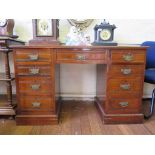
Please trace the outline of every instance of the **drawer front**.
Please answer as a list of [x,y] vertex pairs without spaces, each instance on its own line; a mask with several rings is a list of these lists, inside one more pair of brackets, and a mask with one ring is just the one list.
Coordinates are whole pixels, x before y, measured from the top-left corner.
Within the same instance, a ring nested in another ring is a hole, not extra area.
[[142,78],[140,77],[135,78],[137,77],[133,78],[135,79],[122,79],[124,78],[120,79],[122,78],[118,79],[109,79],[108,82],[108,87],[107,85],[108,89],[108,92],[116,93],[120,92],[124,93],[123,92],[127,93],[125,92],[133,92],[138,91],[136,92],[141,92],[142,86]]
[[17,73],[18,75],[27,76],[37,76],[35,75],[40,76],[50,76],[51,74],[51,67],[49,66],[42,66],[36,65],[38,66],[33,65],[25,66],[18,65],[17,68]]
[[128,99],[129,97],[134,98],[141,98],[142,96],[142,92],[136,91],[119,91],[117,92],[113,91],[112,93],[112,91],[108,93],[107,97],[109,98],[113,98],[120,99],[121,98]]
[[136,98],[138,99],[110,99],[108,103],[108,109],[109,109],[108,111],[114,114],[126,114],[137,113],[141,112],[141,103],[140,99]]
[[141,50],[135,50],[137,51],[131,50],[112,50],[111,53],[111,59],[112,63],[145,63],[146,56],[144,55],[146,54],[145,51]]
[[48,95],[52,94],[52,81],[51,79],[46,77],[47,78],[42,77],[38,77],[34,78],[30,77],[19,77],[19,81],[18,83],[19,89],[19,93],[27,95]]
[[141,76],[144,74],[144,65],[111,65],[109,68],[109,76],[114,78],[115,77],[128,77],[126,78],[133,77],[131,78],[138,76],[138,75]]
[[16,62],[19,64],[49,64],[52,60],[52,55],[50,49],[20,49],[16,50],[15,56],[16,58]]
[[36,96],[35,97],[31,96],[21,96],[20,99],[20,107],[22,111],[53,111],[54,109],[54,103],[52,98],[48,96],[44,97]]
[[88,53],[90,52],[82,52],[84,53],[80,52],[58,52],[57,55],[57,61],[60,62],[58,61],[65,62],[72,62],[70,63],[74,62],[72,63],[76,62],[74,63],[81,62],[87,62],[91,61],[93,64],[93,61],[98,62],[102,62],[106,61],[106,52],[98,53],[97,51],[96,53],[92,52]]

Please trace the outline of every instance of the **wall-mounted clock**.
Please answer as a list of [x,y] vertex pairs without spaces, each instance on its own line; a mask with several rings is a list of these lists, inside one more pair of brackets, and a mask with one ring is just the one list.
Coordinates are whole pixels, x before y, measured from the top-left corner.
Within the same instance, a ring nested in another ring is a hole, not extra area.
[[97,25],[94,27],[95,37],[93,45],[97,45],[112,46],[116,46],[117,44],[117,43],[113,41],[114,33],[114,31],[116,27],[115,25],[111,25],[104,20],[104,22],[103,22],[99,25]]
[[59,34],[59,30],[58,28],[59,24],[59,20],[57,19],[34,19],[32,20],[33,26],[33,40],[30,40],[29,44],[34,44],[38,45],[38,43],[41,44],[59,44],[58,40]]
[[0,19],[0,36],[4,36],[13,37],[13,32],[14,24],[14,20],[12,19]]

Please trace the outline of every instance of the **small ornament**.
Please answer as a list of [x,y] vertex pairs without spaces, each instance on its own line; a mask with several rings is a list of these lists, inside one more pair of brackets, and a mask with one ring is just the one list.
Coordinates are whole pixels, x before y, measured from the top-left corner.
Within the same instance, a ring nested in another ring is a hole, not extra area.
[[74,26],[73,25],[70,29],[69,33],[67,34],[66,41],[66,45],[70,46],[74,45],[72,46],[85,45],[90,45],[90,38],[87,34],[83,34],[85,33],[79,30],[79,29]]

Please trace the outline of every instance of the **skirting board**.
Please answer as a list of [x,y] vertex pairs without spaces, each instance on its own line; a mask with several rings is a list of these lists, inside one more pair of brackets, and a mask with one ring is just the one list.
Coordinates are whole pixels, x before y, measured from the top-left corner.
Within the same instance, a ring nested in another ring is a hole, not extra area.
[[[92,94],[88,95],[90,94],[85,95],[77,94],[62,94],[61,96],[63,100],[75,100],[79,101],[77,100],[88,101],[93,101],[94,99],[95,96],[96,98],[96,94]],[[149,94],[144,94],[143,97],[143,99],[147,98],[151,98],[152,96]]]
[[86,94],[88,95],[71,94],[62,94],[61,96],[62,100],[74,100],[81,101],[79,100],[84,101],[93,101],[95,96],[97,95],[94,94],[93,96],[92,94],[90,95]]

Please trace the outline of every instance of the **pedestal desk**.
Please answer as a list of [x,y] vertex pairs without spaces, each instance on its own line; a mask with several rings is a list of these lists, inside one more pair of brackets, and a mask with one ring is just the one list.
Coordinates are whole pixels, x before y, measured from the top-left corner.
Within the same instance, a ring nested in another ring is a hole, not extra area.
[[143,119],[142,108],[142,103],[143,88],[144,76],[146,53],[146,47],[130,46],[106,46],[64,46],[60,45],[56,46],[52,45],[42,46],[33,46],[28,45],[26,46],[18,46],[14,47],[14,56],[15,72],[17,91],[17,98],[18,104],[16,120],[18,125],[37,125],[54,124],[58,123],[61,104],[60,83],[60,64],[70,63],[71,64],[96,64],[97,70],[96,77],[97,75],[96,96],[94,99],[95,104],[104,122],[109,124],[120,123],[142,123]]

